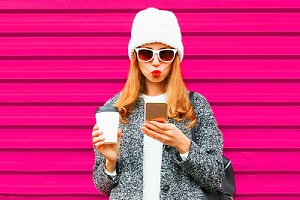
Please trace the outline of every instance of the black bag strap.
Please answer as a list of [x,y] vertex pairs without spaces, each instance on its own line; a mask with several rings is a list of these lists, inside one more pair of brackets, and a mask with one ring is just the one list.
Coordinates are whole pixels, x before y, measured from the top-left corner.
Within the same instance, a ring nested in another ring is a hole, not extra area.
[[[189,98],[192,105],[194,108],[194,93],[192,90],[189,94]],[[192,140],[195,141],[196,141],[195,128],[195,126],[193,126],[191,130],[192,136]]]
[[[219,199],[223,199],[222,194],[226,195],[226,198],[231,199],[233,199],[233,196],[235,196],[235,183],[232,165],[230,159],[229,159],[223,155],[223,161],[225,174],[224,181],[223,183],[226,182],[226,184],[222,184],[222,188],[216,192],[209,192],[204,189],[202,189],[204,195],[206,199],[211,200]],[[189,98],[192,105],[194,108],[194,93],[196,92],[191,91],[189,94]],[[195,126],[191,128],[192,140],[196,142]],[[218,194],[219,192],[219,196]]]

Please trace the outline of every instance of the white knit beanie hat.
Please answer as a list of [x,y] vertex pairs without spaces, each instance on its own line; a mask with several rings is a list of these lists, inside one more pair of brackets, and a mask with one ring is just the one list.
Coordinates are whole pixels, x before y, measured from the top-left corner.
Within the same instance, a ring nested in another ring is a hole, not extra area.
[[183,58],[184,52],[180,28],[176,16],[171,11],[161,10],[154,8],[148,8],[137,13],[133,21],[131,33],[131,38],[129,42],[128,49],[128,54],[131,61],[134,49],[145,44],[153,43],[158,42],[165,44],[176,49],[177,49],[180,60],[181,62]]

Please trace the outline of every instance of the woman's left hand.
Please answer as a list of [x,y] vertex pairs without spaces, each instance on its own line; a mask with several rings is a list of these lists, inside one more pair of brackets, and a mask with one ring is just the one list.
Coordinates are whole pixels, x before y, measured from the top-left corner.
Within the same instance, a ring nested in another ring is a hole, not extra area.
[[142,131],[147,135],[152,138],[157,140],[167,145],[171,146],[175,148],[182,154],[189,152],[191,143],[190,139],[185,136],[174,124],[168,123],[162,123],[154,121],[150,121],[143,124]]

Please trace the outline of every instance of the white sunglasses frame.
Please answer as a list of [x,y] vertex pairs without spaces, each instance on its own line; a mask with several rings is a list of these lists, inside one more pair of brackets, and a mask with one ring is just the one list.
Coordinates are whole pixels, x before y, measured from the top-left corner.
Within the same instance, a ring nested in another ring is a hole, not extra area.
[[[145,63],[150,61],[153,60],[154,57],[156,53],[157,55],[159,60],[162,62],[170,63],[171,62],[175,59],[177,51],[177,49],[165,49],[155,50],[147,48],[135,48],[135,52],[136,50],[138,60],[142,62],[146,62]],[[173,51],[174,55],[173,53],[173,59],[169,61],[165,61],[161,59],[159,54],[162,50],[163,51],[165,50],[169,50]],[[138,52],[141,50],[148,50],[153,52],[153,54],[152,58],[146,61],[145,60],[141,60],[138,55]]]

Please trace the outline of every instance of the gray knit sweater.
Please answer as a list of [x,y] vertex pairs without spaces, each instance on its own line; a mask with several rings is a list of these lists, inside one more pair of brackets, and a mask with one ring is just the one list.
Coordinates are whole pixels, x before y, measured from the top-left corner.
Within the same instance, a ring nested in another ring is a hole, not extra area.
[[[194,103],[195,113],[198,120],[196,127],[196,142],[192,141],[188,157],[184,162],[175,148],[165,145],[163,147],[161,173],[161,181],[160,200],[191,200],[195,199],[199,200],[204,199],[200,187],[206,188],[208,190],[212,190],[216,189],[220,186],[224,176],[222,158],[222,154],[223,140],[222,135],[217,126],[217,124],[210,106],[206,99],[201,95],[195,92],[194,97]],[[144,99],[140,98],[137,102],[132,113],[129,117],[130,123],[125,125],[120,123],[119,127],[122,129],[123,134],[121,140],[119,157],[117,163],[117,176],[113,179],[104,172],[105,160],[94,147],[95,159],[93,175],[93,180],[96,187],[101,193],[108,196],[113,200],[143,200],[143,139],[144,135],[141,129],[144,119]],[[172,119],[168,119],[168,123],[172,123],[191,139],[191,130],[184,128],[188,122],[187,121],[177,122]],[[104,105],[113,105],[120,95],[118,94],[111,99]]]

